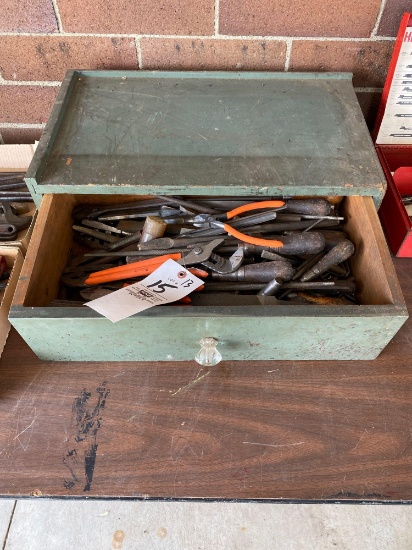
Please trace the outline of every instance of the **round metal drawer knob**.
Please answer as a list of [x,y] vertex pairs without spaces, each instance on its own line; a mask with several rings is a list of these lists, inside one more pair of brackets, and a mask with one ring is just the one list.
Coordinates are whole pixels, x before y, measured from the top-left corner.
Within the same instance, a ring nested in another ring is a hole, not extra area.
[[218,364],[222,360],[222,356],[216,348],[218,341],[217,339],[210,337],[200,338],[199,343],[201,347],[200,351],[196,354],[195,358],[196,362],[203,366],[213,366]]

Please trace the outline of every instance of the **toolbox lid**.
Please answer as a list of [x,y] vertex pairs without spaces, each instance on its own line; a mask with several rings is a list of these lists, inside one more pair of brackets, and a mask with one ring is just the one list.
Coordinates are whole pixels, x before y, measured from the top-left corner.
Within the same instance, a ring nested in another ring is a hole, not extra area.
[[35,193],[108,193],[232,195],[370,195],[379,203],[385,189],[385,180],[348,73],[195,72],[85,71],[68,71],[27,174],[27,182]]

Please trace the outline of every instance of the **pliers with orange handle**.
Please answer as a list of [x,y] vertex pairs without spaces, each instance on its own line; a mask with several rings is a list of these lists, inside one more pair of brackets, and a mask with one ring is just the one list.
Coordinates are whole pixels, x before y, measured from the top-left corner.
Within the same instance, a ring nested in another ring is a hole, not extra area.
[[222,229],[230,235],[244,242],[260,246],[274,247],[278,248],[283,246],[282,241],[276,240],[258,238],[245,234],[234,228],[229,224],[225,222],[241,214],[251,211],[270,208],[275,209],[283,209],[286,205],[285,201],[277,200],[272,200],[270,201],[264,201],[247,204],[234,209],[224,214],[213,215],[207,214],[198,214],[194,219],[194,224],[201,223],[203,227],[212,227]]
[[243,249],[239,249],[233,254],[231,258],[227,259],[213,253],[213,250],[219,246],[225,239],[216,239],[208,243],[196,245],[187,255],[183,256],[182,253],[168,254],[145,260],[138,261],[133,263],[91,273],[85,281],[85,285],[95,285],[113,281],[138,277],[149,275],[169,259],[173,259],[182,266],[186,267],[198,264],[221,273],[229,273],[237,270],[243,262],[244,253]]

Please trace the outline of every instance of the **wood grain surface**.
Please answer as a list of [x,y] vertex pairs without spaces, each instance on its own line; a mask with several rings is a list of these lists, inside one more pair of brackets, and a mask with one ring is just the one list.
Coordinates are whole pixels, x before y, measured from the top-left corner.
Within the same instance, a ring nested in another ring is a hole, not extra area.
[[[391,501],[412,500],[412,323],[410,319],[376,361],[292,362],[224,362],[208,370],[194,363],[109,363],[41,362],[13,329],[0,362],[0,495],[15,496],[258,499]],[[395,262],[409,310],[412,303],[412,259],[402,259]]]

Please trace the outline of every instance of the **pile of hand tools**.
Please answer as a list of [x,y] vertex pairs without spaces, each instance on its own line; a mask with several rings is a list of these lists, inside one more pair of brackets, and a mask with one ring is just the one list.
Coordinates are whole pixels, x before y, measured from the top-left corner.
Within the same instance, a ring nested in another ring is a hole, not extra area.
[[63,288],[58,300],[50,305],[75,305],[104,295],[145,277],[169,259],[173,259],[206,280],[200,292],[193,293],[183,301],[196,305],[301,304],[325,304],[342,305],[356,303],[356,289],[348,261],[356,249],[343,229],[344,219],[339,214],[339,198],[272,198],[258,199],[254,197],[172,197],[159,195],[149,199],[111,205],[84,204],[74,208],[73,215],[74,248],[79,253],[73,254],[62,278]]

